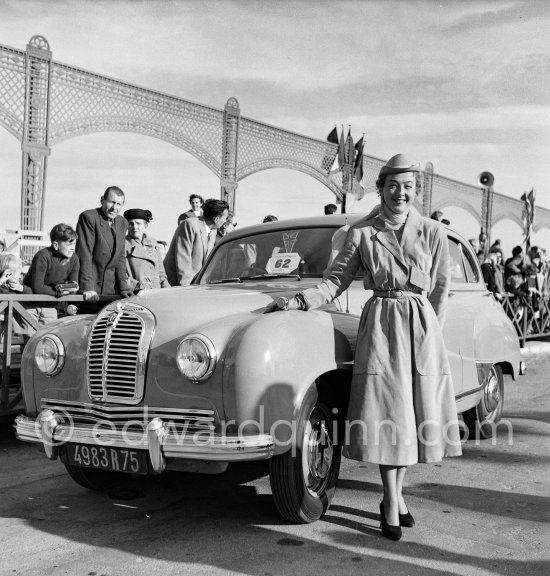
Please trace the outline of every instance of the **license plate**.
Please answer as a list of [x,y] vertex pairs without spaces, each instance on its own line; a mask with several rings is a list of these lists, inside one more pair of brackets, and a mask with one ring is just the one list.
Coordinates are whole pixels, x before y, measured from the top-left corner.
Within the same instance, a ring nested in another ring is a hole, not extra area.
[[148,463],[147,452],[142,450],[132,450],[123,448],[102,446],[81,444],[67,444],[66,447],[68,463],[72,465],[97,469],[146,475],[148,472]]

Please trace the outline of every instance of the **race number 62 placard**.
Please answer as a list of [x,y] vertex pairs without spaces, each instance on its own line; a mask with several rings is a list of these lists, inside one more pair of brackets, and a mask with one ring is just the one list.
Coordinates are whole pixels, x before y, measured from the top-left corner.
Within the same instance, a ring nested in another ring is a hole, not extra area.
[[266,271],[271,274],[280,273],[282,274],[287,273],[291,273],[297,269],[300,263],[301,259],[300,255],[296,253],[279,253],[269,259],[266,265]]

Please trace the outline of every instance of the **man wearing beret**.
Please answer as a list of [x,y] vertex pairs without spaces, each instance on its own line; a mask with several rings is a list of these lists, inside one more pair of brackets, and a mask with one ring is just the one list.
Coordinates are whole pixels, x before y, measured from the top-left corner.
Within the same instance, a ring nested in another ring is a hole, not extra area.
[[203,209],[203,216],[183,220],[175,232],[164,260],[164,265],[169,283],[173,286],[182,286],[189,285],[202,266],[207,256],[213,247],[216,237],[217,230],[221,228],[227,220],[229,208],[228,203],[222,200],[209,199],[204,202]]
[[129,286],[135,293],[140,290],[145,289],[165,288],[170,287],[164,268],[162,256],[156,240],[145,232],[152,218],[152,214],[149,210],[137,209],[131,209],[124,212],[124,216],[128,222],[128,231],[125,245],[126,265],[128,277],[127,281]]
[[124,297],[128,297],[132,295],[126,282],[125,243],[126,221],[119,213],[125,202],[124,192],[118,186],[109,186],[100,199],[101,207],[82,212],[79,217],[76,230],[78,235],[76,249],[80,262],[79,284],[85,301],[91,303],[99,301],[99,295],[114,295],[118,294]]

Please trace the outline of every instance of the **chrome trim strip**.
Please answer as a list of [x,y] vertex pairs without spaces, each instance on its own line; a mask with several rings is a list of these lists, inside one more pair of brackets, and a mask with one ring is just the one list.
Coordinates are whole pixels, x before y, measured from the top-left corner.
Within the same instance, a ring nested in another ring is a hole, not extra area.
[[481,386],[459,394],[455,396],[455,400],[459,400],[465,397],[473,394],[477,392],[482,392],[485,385],[481,385]]
[[[95,409],[107,412],[121,412],[119,413],[132,412],[143,409],[139,407],[98,405],[91,403],[86,403],[73,401],[52,399],[43,398],[41,401],[43,407],[50,406],[72,406],[76,408],[82,408]],[[149,411],[157,413],[164,412],[168,415],[175,414],[188,415],[214,415],[214,410],[198,409],[175,408],[159,407],[155,407],[153,408],[146,407]]]
[[[70,426],[62,422],[55,424],[49,419],[46,439],[43,435],[40,423],[42,418],[48,419],[47,409],[34,420],[22,415],[16,418],[14,424],[16,436],[21,441],[40,443],[62,444],[68,441],[77,443],[105,445],[123,448],[148,450],[153,466],[160,469],[162,465],[161,458],[192,459],[211,461],[249,461],[272,458],[274,449],[274,440],[270,434],[261,434],[242,437],[213,434],[209,431],[197,432],[187,436],[174,434],[169,428],[165,428],[161,419],[155,419],[155,425],[147,432],[141,433],[130,431],[121,431],[109,429],[100,429],[88,426]],[[157,433],[162,427],[162,434]]]

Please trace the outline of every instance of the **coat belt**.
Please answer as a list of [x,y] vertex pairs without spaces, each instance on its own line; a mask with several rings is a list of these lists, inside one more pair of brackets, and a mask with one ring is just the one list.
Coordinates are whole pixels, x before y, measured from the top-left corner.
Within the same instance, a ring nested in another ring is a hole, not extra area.
[[396,299],[405,297],[414,296],[425,296],[428,292],[421,290],[417,291],[403,290],[396,289],[394,290],[374,290],[373,293],[375,297],[388,298]]

